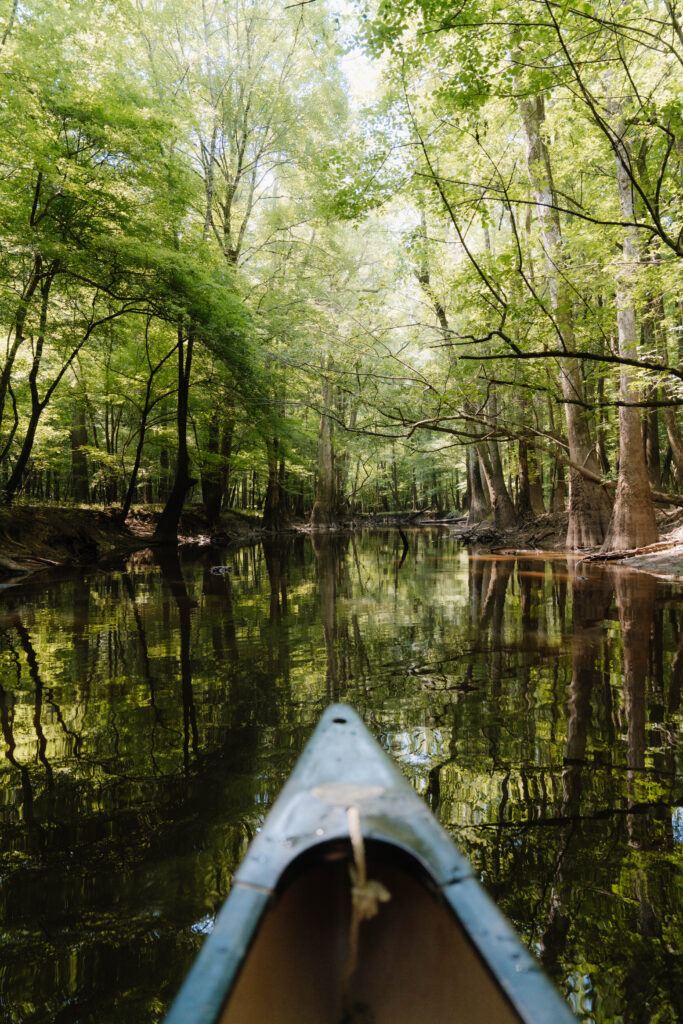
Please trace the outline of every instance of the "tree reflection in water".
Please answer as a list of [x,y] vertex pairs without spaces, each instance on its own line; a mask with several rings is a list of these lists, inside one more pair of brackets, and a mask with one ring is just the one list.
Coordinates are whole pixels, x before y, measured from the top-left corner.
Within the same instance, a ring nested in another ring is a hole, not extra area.
[[681,895],[681,784],[677,755],[683,669],[683,607],[680,588],[643,576],[527,556],[519,559],[469,554],[437,531],[319,536],[232,551],[141,557],[110,573],[76,574],[5,591],[0,609],[0,722],[4,756],[0,766],[2,851],[0,994],[8,1021],[158,1021],[224,897],[245,845],[262,820],[326,702],[343,698],[356,706],[472,860],[481,877],[586,1022],[671,1021],[682,1018]]

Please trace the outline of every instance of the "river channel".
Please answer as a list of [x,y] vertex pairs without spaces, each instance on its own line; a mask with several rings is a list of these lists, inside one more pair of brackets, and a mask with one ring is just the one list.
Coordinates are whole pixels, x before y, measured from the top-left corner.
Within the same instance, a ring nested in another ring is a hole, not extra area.
[[478,875],[585,1024],[672,1024],[683,1019],[683,781],[679,740],[683,723],[683,587],[618,568],[598,568],[557,558],[473,555],[441,530],[410,531],[407,549],[396,532],[303,538],[239,549],[174,553],[160,561],[148,551],[111,570],[61,574],[0,592],[0,1021],[130,1024],[160,1021],[229,889],[231,876],[327,703],[343,699],[354,706],[472,862]]

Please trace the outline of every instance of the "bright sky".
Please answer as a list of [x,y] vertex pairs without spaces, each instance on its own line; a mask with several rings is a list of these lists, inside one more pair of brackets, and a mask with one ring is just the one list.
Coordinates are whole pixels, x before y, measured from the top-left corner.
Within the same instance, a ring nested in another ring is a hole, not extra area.
[[[348,80],[350,96],[355,104],[360,105],[370,102],[376,93],[380,76],[376,63],[372,61],[364,54],[360,48],[354,48],[342,58],[342,68]],[[354,10],[354,5],[348,0],[330,0],[329,8],[333,14],[338,16],[341,26],[342,38],[350,37],[354,32],[357,21]]]
[[375,63],[368,59],[366,55],[355,49],[342,58],[342,67],[349,83],[350,94],[353,101],[358,104],[368,103],[375,95],[379,81],[379,71]]

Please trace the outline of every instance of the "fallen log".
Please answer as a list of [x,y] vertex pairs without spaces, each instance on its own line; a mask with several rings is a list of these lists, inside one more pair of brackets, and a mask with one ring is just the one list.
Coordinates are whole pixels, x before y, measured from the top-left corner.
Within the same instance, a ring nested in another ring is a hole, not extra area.
[[604,553],[600,552],[592,553],[581,558],[577,564],[588,561],[610,561],[656,553],[677,548],[683,549],[683,540],[661,542],[636,548],[626,549]]

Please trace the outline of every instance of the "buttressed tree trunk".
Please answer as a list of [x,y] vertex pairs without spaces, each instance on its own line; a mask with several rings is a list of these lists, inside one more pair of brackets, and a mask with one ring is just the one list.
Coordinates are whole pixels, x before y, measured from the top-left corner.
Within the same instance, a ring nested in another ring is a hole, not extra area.
[[469,445],[467,451],[468,488],[470,499],[467,520],[468,525],[476,525],[490,516],[490,504],[482,481],[479,460],[475,446]]
[[[494,439],[489,439],[485,445],[488,458],[488,466],[484,465],[491,496],[491,502],[495,525],[500,528],[507,529],[513,526],[516,521],[516,513],[506,483],[498,442]],[[488,404],[488,414],[492,423],[496,424],[498,419],[496,387],[491,385]]]
[[[619,469],[614,509],[603,547],[605,551],[635,548],[656,542],[658,535],[645,455],[641,422],[638,408],[633,405],[620,405],[619,410]],[[616,298],[619,352],[622,357],[637,358],[638,346],[634,291],[639,255],[633,229],[625,229],[623,243],[623,262],[617,274]],[[625,221],[633,223],[635,214],[633,190],[628,170],[630,158],[624,139],[625,125],[620,117],[615,130],[620,141],[616,158],[618,191],[622,216]],[[628,367],[622,365],[620,373],[620,396],[622,401],[632,403],[638,399]]]
[[496,442],[483,442],[477,446],[481,467],[488,487],[494,523],[499,529],[507,529],[513,526],[516,520],[515,511],[507,489]]
[[[525,135],[527,171],[533,191],[546,259],[546,266],[554,324],[564,349],[575,351],[572,296],[562,273],[563,241],[552,176],[549,150],[543,135],[545,112],[543,96],[518,99],[518,107]],[[611,503],[604,487],[582,475],[577,469],[569,467],[569,519],[567,546],[573,549],[593,547],[602,543],[609,523]],[[581,405],[573,403],[585,401],[580,363],[574,358],[559,359],[561,385],[565,406],[570,461],[599,475],[601,470],[591,437],[590,413]]]

